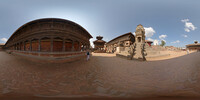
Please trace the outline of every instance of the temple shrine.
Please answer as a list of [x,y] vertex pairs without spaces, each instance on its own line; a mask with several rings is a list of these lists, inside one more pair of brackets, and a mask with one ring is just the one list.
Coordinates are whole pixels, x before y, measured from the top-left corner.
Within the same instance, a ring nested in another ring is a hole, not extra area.
[[106,42],[103,40],[102,41],[103,37],[101,36],[97,36],[96,39],[98,39],[93,42],[94,46],[94,52],[97,53],[104,53],[105,51],[104,46]]

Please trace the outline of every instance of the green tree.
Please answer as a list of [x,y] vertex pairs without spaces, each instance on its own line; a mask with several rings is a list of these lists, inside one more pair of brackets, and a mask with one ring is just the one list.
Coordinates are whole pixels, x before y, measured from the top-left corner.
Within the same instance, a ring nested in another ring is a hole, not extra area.
[[161,42],[160,46],[163,46],[167,43],[163,40],[161,40]]

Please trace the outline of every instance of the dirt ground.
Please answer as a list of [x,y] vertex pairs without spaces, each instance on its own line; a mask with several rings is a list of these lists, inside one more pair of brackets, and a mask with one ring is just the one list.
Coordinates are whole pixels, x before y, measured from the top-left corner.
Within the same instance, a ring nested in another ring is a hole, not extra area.
[[176,96],[181,97],[200,97],[200,59],[200,52],[193,53],[179,57],[174,58],[165,60],[157,61],[146,61],[144,62],[132,60],[128,60],[114,56],[113,54],[97,53],[93,53],[91,58],[88,62],[86,59],[65,63],[44,63],[40,61],[33,61],[26,57],[17,56],[5,53],[6,52],[0,52],[0,97],[7,98],[11,95],[17,97],[24,96],[48,98],[85,98],[89,97],[102,98],[114,97],[121,98],[138,98],[161,97],[172,97]]

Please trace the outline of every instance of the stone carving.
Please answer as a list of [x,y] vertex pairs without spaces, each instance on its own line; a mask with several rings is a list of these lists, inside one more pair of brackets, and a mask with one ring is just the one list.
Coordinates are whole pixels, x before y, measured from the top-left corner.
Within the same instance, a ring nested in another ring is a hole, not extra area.
[[128,59],[132,60],[135,53],[135,48],[136,44],[134,42],[131,46],[130,44],[130,48],[128,52],[130,53],[130,57],[129,55]]
[[145,55],[146,57],[145,44],[145,30],[141,24],[139,24],[136,29],[135,34],[136,34],[135,39],[136,40],[135,43],[130,46],[130,58],[133,59],[133,58],[136,59],[144,61],[146,60]]

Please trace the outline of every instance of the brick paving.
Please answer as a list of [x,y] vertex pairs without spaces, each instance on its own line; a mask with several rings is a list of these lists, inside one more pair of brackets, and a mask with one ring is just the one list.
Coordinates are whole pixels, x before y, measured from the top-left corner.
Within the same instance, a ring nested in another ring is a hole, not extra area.
[[33,61],[26,57],[24,57],[8,54],[4,52],[0,52],[0,96],[11,93],[16,94],[37,96],[40,97],[97,97],[128,97],[161,96],[199,96],[200,92],[200,88],[199,84],[200,76],[199,72],[200,70],[199,61],[200,57],[200,53],[195,53],[174,59],[165,60],[161,61],[147,62],[133,61],[124,59],[108,54],[95,54],[91,57],[90,61],[86,61],[85,59],[72,62],[62,63],[44,63],[40,61]]

